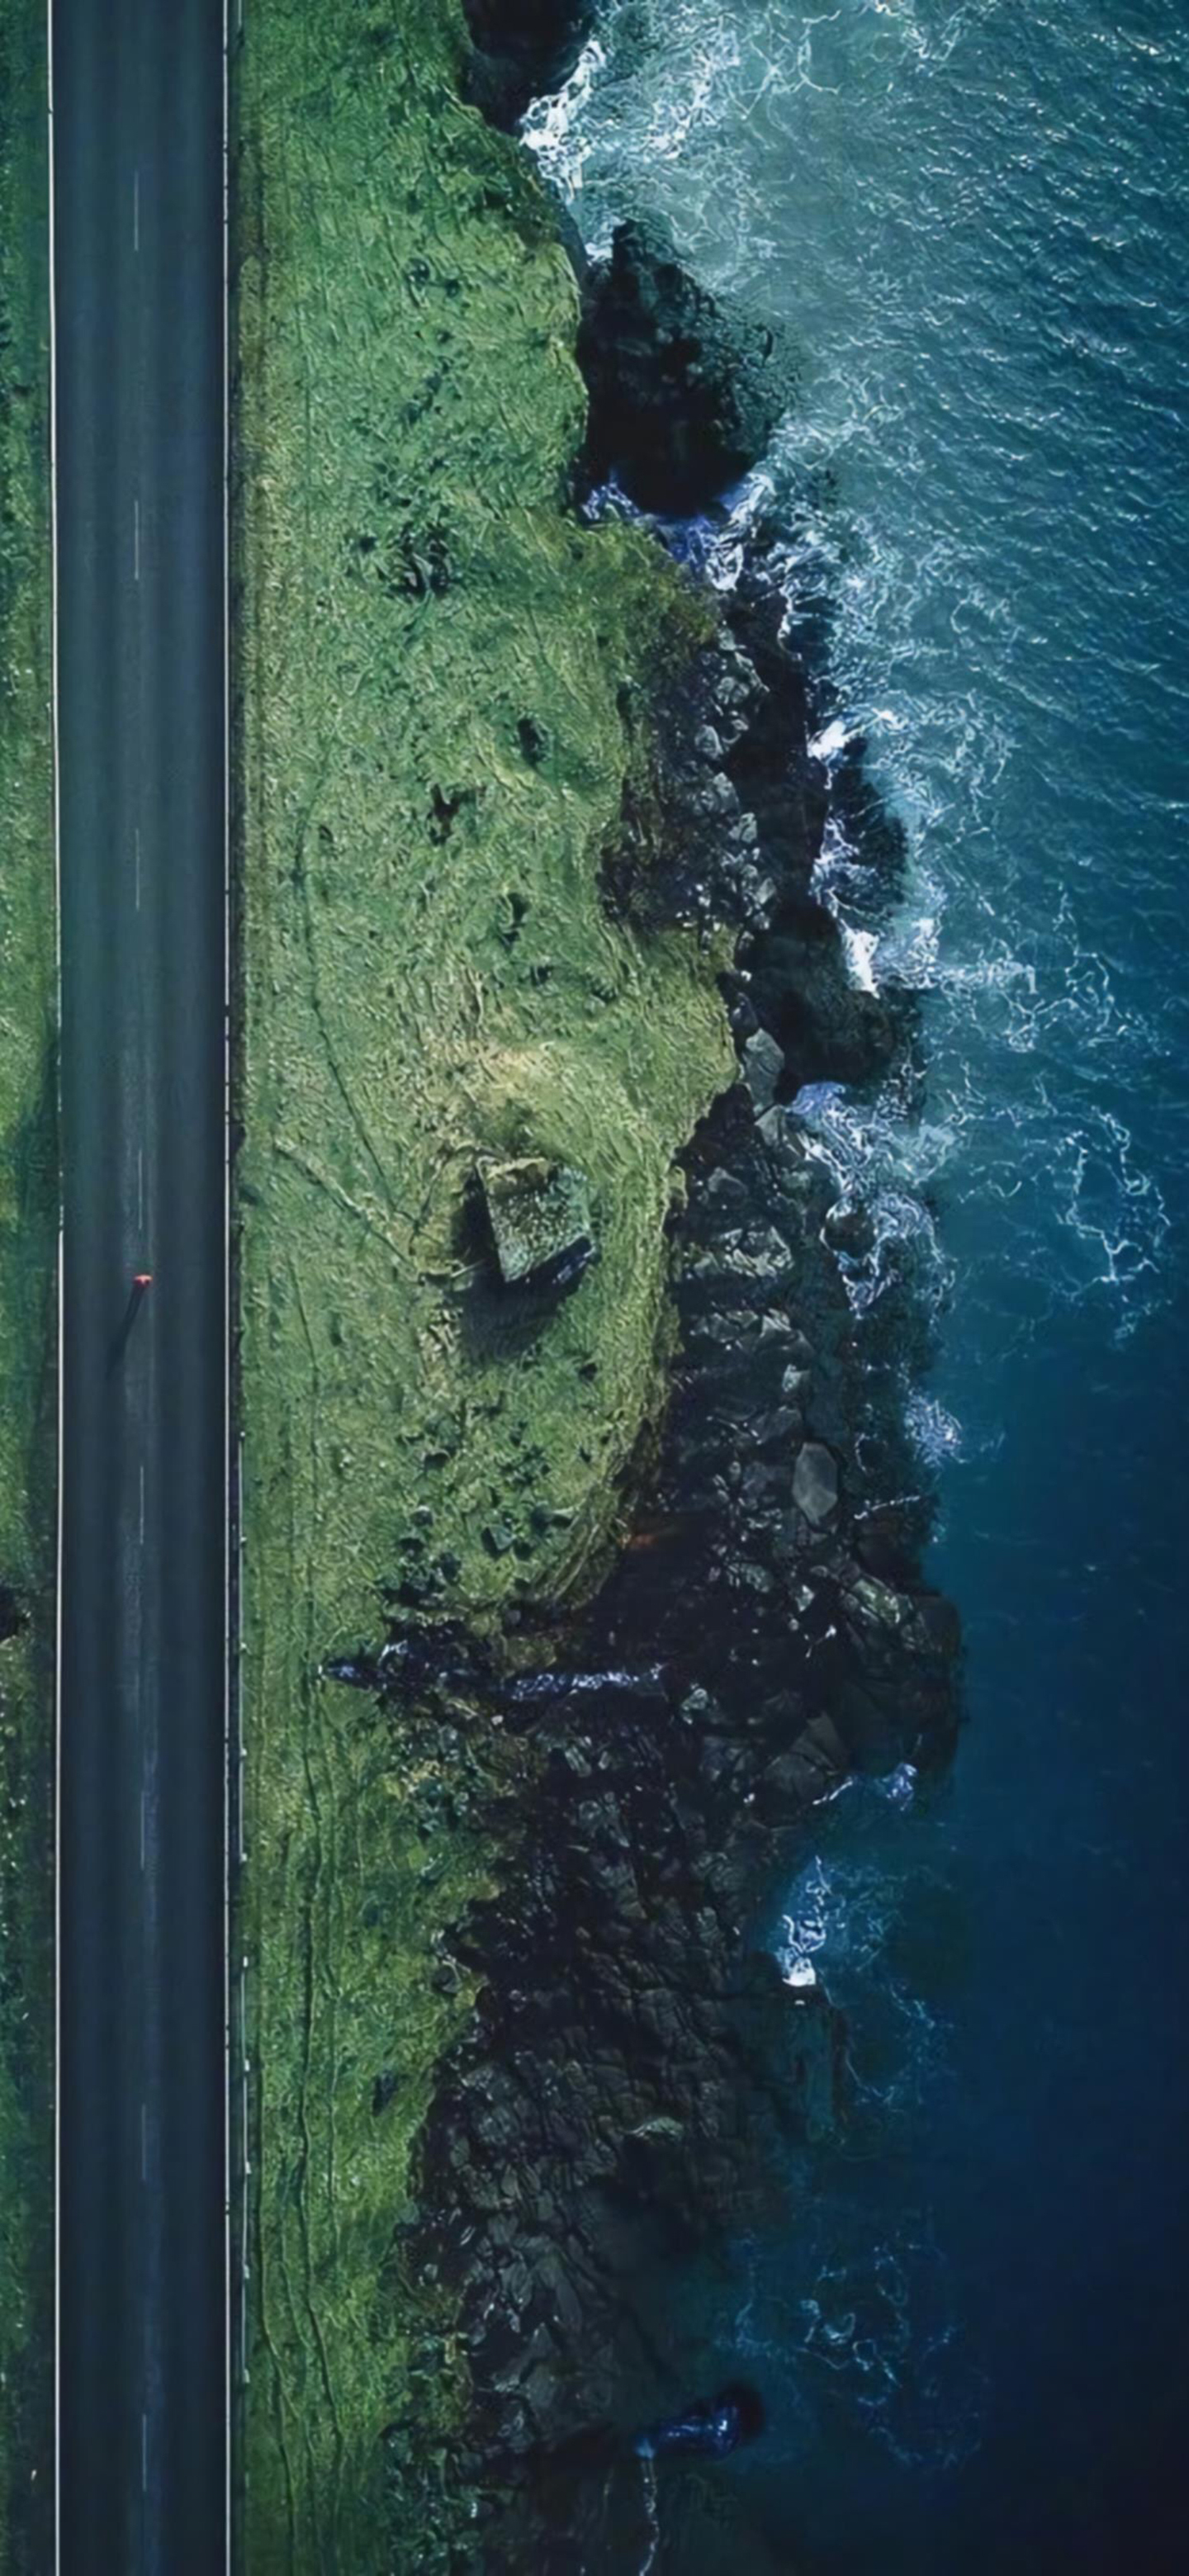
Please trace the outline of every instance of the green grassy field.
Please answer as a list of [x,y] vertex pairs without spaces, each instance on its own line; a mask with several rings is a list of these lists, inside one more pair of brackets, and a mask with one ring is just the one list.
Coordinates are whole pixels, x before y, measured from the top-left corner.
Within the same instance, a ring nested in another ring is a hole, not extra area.
[[56,949],[52,809],[45,19],[33,0],[0,0],[0,2566],[37,2575],[49,2564],[52,2487],[52,2060],[53,2038],[52,1775],[57,1167],[56,1104]]
[[[649,689],[679,671],[704,634],[704,613],[650,540],[622,527],[585,528],[563,498],[583,419],[574,286],[531,167],[458,99],[459,0],[406,0],[400,9],[323,0],[255,0],[236,62],[238,778],[244,869],[241,1257],[249,1866],[244,1894],[255,2167],[245,2563],[266,2571],[434,2566],[435,2532],[458,2526],[448,2449],[466,2394],[448,2312],[391,2258],[434,2067],[469,2000],[434,1946],[496,1861],[468,1819],[470,1767],[488,1756],[463,1730],[449,1753],[418,1712],[380,1719],[370,1698],[318,1678],[322,1659],[383,1635],[386,1597],[508,1640],[588,1592],[622,1533],[663,1390],[674,1155],[734,1065],[710,959],[679,934],[643,939],[608,916],[597,883],[630,777],[643,790]],[[601,1258],[570,1297],[516,1325],[488,1283],[465,1204],[477,1156],[536,1152],[580,1167],[590,1185]]]

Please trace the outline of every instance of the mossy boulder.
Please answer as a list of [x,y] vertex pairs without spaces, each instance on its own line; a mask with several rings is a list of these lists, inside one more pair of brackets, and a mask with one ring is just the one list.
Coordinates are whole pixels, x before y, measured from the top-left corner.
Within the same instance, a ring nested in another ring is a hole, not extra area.
[[506,1162],[482,1161],[478,1174],[501,1277],[508,1288],[526,1284],[561,1287],[573,1283],[596,1255],[588,1185],[582,1172],[535,1156]]

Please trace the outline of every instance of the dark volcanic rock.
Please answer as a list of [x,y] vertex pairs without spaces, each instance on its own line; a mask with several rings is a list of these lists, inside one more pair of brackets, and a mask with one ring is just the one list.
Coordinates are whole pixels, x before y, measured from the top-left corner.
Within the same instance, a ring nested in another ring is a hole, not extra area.
[[587,464],[596,484],[615,472],[624,490],[642,507],[673,515],[704,509],[763,455],[783,406],[785,390],[773,335],[765,326],[728,312],[681,267],[661,224],[632,222],[616,228],[610,261],[592,270],[587,281],[578,355],[590,396]]
[[[423,2141],[416,2248],[432,2249],[464,2308],[475,2397],[473,2436],[500,2484],[521,2464],[485,2566],[551,2565],[549,2535],[578,2529],[584,2485],[557,2482],[570,2445],[665,2411],[688,2364],[677,2325],[676,2281],[708,2237],[776,2218],[795,2139],[818,2139],[847,2116],[842,2025],[823,1990],[787,1987],[770,1957],[749,1951],[741,1932],[798,1822],[854,1768],[937,1760],[953,1733],[955,1631],[904,1551],[901,1574],[874,1574],[857,1551],[872,1492],[855,1450],[870,1394],[839,1269],[823,1232],[831,1188],[793,1127],[766,1138],[741,1087],[721,1100],[690,1153],[680,1303],[684,1346],[653,1503],[622,1563],[569,1646],[569,1659],[596,1687],[544,1699],[532,1741],[537,1764],[509,1882],[460,1927],[452,1947],[483,1984],[475,2023],[446,2066]],[[614,1685],[643,1670],[651,1687],[635,1698]]]
[[534,96],[562,85],[594,27],[598,0],[464,0],[465,14],[475,49],[468,84],[474,101],[493,122],[510,130],[524,113]]
[[839,1484],[837,1464],[831,1452],[820,1443],[808,1442],[799,1449],[793,1476],[793,1498],[798,1508],[815,1527],[823,1525],[833,1518],[838,1506]]
[[758,1114],[768,1109],[774,1102],[784,1074],[784,1059],[782,1049],[767,1029],[759,1028],[747,1040],[742,1049],[742,1073]]
[[[764,692],[750,663],[725,629],[675,677],[665,677],[645,704],[627,694],[621,708],[633,747],[616,833],[602,854],[601,889],[608,910],[645,932],[679,924],[705,933],[716,926],[763,928],[773,891],[754,815],[745,811],[731,772],[732,752],[748,732]],[[740,1036],[758,1026],[753,1014]]]
[[881,996],[867,992],[852,981],[838,924],[822,906],[794,896],[782,903],[750,982],[752,1004],[797,1068],[798,1082],[833,1080],[864,1086],[880,1075],[895,1057],[898,1039],[897,1014]]

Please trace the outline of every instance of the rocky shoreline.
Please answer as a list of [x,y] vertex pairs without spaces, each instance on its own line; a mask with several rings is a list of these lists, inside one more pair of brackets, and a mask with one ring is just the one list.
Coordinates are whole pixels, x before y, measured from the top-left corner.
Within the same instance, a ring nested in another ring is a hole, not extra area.
[[[952,1729],[952,1627],[919,1583],[920,1525],[895,1515],[901,1323],[882,1384],[857,1359],[844,1269],[864,1263],[862,1210],[841,1208],[789,1105],[805,1075],[865,1081],[913,1059],[912,1013],[857,989],[814,871],[832,800],[863,807],[862,765],[814,758],[827,686],[817,646],[794,647],[761,542],[726,604],[695,566],[705,534],[676,518],[762,453],[792,378],[774,334],[715,305],[653,229],[629,227],[606,268],[591,268],[507,127],[542,77],[562,74],[590,10],[474,8],[485,51],[465,53],[462,0],[343,20],[327,0],[272,0],[248,16],[237,78],[239,782],[244,842],[241,1254],[248,2012],[252,2376],[245,2393],[245,2545],[255,2567],[636,2566],[643,2487],[631,2435],[708,2390],[679,2319],[678,2281],[743,2219],[782,2211],[793,2139],[844,2117],[841,2031],[824,1995],[786,1986],[753,1931],[805,1811],[856,1764],[932,1759]],[[665,2467],[667,2491],[714,2530],[730,2481]],[[872,811],[870,852],[895,890],[897,835]],[[673,499],[668,545],[639,514]]]
[[[538,1706],[509,1883],[460,1925],[453,1955],[482,1982],[475,2022],[448,2065],[424,2136],[414,2257],[442,2277],[465,2317],[475,2398],[473,2473],[479,2486],[504,2488],[484,2565],[562,2564],[583,2538],[591,2437],[671,2409],[684,2395],[680,2341],[665,2314],[665,2276],[721,2230],[775,2217],[787,2144],[845,2118],[841,2033],[823,1990],[792,1991],[747,1931],[806,1813],[854,1771],[937,1765],[950,1749],[956,1720],[956,1620],[919,1577],[923,1506],[889,1506],[900,1439],[894,1387],[873,1385],[856,1358],[852,1314],[836,1256],[833,1190],[777,1098],[830,1046],[819,990],[788,972],[786,928],[754,933],[751,987],[739,976],[734,1009],[742,1080],[709,1117],[686,1159],[688,1201],[676,1233],[681,1351],[656,1481],[624,1559],[556,1663],[592,1686]],[[800,770],[812,821],[779,868],[773,921],[802,901],[825,806],[802,729],[791,735],[786,821]],[[773,1013],[805,1012],[804,1052],[779,1048],[751,998],[758,983]],[[487,1724],[525,1725],[512,1685]]]
[[[472,1906],[443,1952],[440,1975],[478,1981],[476,2011],[440,2073],[400,2260],[460,2312],[474,2398],[464,2471],[482,2502],[484,2568],[612,2568],[640,2510],[630,2431],[689,2396],[672,2282],[721,2232],[777,2214],[791,2139],[824,2135],[845,2116],[844,2035],[822,1988],[791,1989],[748,1932],[806,1813],[854,1771],[937,1765],[951,1749],[957,1716],[957,1620],[920,1574],[929,1516],[902,1426],[900,1338],[922,1328],[906,1297],[889,1299],[884,1352],[858,1354],[843,1268],[864,1255],[866,1216],[838,1198],[788,1105],[804,1082],[920,1081],[914,1008],[858,988],[813,877],[828,819],[842,823],[893,899],[903,849],[853,744],[832,777],[811,748],[828,682],[820,657],[797,650],[757,542],[690,688],[649,710],[653,795],[604,856],[603,899],[648,929],[688,921],[734,951],[723,979],[740,1069],[684,1156],[685,1205],[672,1226],[680,1347],[662,1441],[627,1551],[590,1608],[565,1631],[527,1609],[469,1679],[457,1636],[418,1629],[418,1705],[447,1765],[463,1731],[487,1731],[494,1751],[478,1796],[509,1859],[492,1896]],[[606,271],[585,274],[581,356],[592,398],[585,472],[674,515],[711,497],[689,460],[717,458],[716,489],[761,452],[773,396],[745,336],[746,400],[725,357],[733,327],[653,236],[624,228]],[[680,2565],[710,2568],[731,2544],[711,2481],[691,2476]],[[471,9],[486,38],[514,22],[521,95],[537,11]],[[406,1624],[396,1616],[380,1698],[407,1709]],[[624,371],[616,373],[625,312],[636,316]],[[395,2467],[406,2455],[412,2424],[391,2428]]]

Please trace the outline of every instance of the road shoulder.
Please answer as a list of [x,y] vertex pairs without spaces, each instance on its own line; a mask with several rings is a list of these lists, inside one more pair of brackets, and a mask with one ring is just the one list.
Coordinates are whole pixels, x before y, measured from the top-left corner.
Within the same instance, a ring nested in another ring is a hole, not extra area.
[[35,0],[10,0],[0,15],[0,535],[0,1565],[0,2519],[0,2563],[15,2576],[49,2566],[52,2497],[53,1971],[53,1610],[56,1500],[57,991],[51,717],[51,562],[49,460],[49,301],[45,13]]

